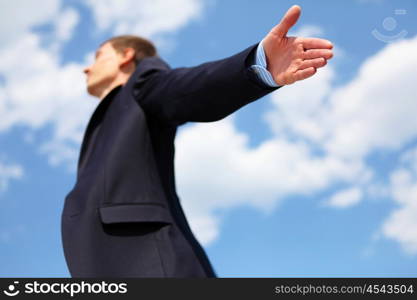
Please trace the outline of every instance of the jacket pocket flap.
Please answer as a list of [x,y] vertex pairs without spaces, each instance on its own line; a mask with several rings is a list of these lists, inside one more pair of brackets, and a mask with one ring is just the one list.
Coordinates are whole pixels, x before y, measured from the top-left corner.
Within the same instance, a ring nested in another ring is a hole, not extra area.
[[167,208],[158,205],[148,204],[124,204],[122,205],[118,205],[103,207],[99,207],[99,211],[101,218],[102,222],[106,224],[115,223],[140,222],[172,223],[172,218]]

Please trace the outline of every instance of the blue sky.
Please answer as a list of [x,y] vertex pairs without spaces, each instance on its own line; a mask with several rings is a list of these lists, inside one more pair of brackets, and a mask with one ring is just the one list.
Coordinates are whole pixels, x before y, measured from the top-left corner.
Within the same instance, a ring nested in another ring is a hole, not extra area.
[[241,109],[226,119],[212,123],[189,123],[180,128],[176,142],[177,190],[193,230],[205,249],[218,275],[224,277],[414,277],[417,272],[417,100],[416,76],[417,50],[416,1],[375,1],[222,1],[218,0],[118,1],[44,0],[42,10],[35,1],[0,1],[0,56],[0,259],[0,277],[69,277],[62,250],[60,231],[60,215],[65,197],[74,184],[79,148],[86,124],[98,101],[87,95],[82,67],[92,61],[92,54],[102,41],[113,35],[129,33],[148,37],[156,43],[161,57],[173,67],[191,66],[232,55],[261,40],[292,4],[302,7],[302,16],[288,35],[324,37],[335,44],[335,57],[312,78],[285,87]]

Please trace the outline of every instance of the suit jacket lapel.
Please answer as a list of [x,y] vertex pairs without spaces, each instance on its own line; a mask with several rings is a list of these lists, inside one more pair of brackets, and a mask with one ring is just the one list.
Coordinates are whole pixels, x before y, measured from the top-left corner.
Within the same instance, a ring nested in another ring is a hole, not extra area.
[[78,163],[78,169],[80,169],[86,149],[91,135],[94,130],[100,123],[105,112],[115,94],[120,90],[121,86],[117,86],[107,95],[100,102],[95,109],[90,119],[86,129],[81,147]]
[[157,56],[153,57],[147,57],[142,59],[138,64],[134,72],[129,79],[127,83],[123,86],[118,86],[113,89],[110,93],[103,98],[97,106],[90,119],[86,129],[81,147],[78,163],[78,172],[81,168],[84,160],[84,156],[90,140],[92,134],[97,127],[100,123],[111,101],[115,96],[120,89],[126,90],[132,90],[133,85],[143,84],[148,79],[148,75],[156,71],[161,70],[165,70],[170,69],[169,65]]

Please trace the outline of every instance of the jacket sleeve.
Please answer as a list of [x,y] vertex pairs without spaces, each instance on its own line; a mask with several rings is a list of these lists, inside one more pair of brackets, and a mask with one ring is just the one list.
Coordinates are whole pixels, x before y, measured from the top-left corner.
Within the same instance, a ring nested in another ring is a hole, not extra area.
[[239,53],[227,58],[205,63],[195,67],[179,68],[155,72],[147,84],[141,103],[142,107],[146,113],[166,123],[173,125],[179,125],[189,121],[196,122],[207,122],[220,120],[247,104],[279,88],[268,86],[259,79],[251,67],[258,43]]

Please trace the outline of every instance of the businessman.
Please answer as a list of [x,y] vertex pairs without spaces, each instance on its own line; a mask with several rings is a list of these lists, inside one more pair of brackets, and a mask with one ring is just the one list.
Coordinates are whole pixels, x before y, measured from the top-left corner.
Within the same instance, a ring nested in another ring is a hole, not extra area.
[[174,163],[174,140],[177,127],[187,122],[208,122],[222,119],[247,104],[281,87],[313,76],[318,68],[323,67],[332,56],[332,44],[324,39],[287,36],[288,30],[295,24],[301,13],[300,6],[292,6],[280,21],[260,42],[228,58],[202,64],[196,67],[171,69],[158,55],[152,43],[145,39],[133,36],[117,36],[103,43],[97,51],[94,63],[83,71],[87,76],[87,89],[90,94],[99,98],[100,102],[90,119],[83,140],[79,157],[76,183],[65,199],[61,225],[64,254],[71,276],[76,277],[217,277],[203,249],[194,236],[187,222],[175,190]]

